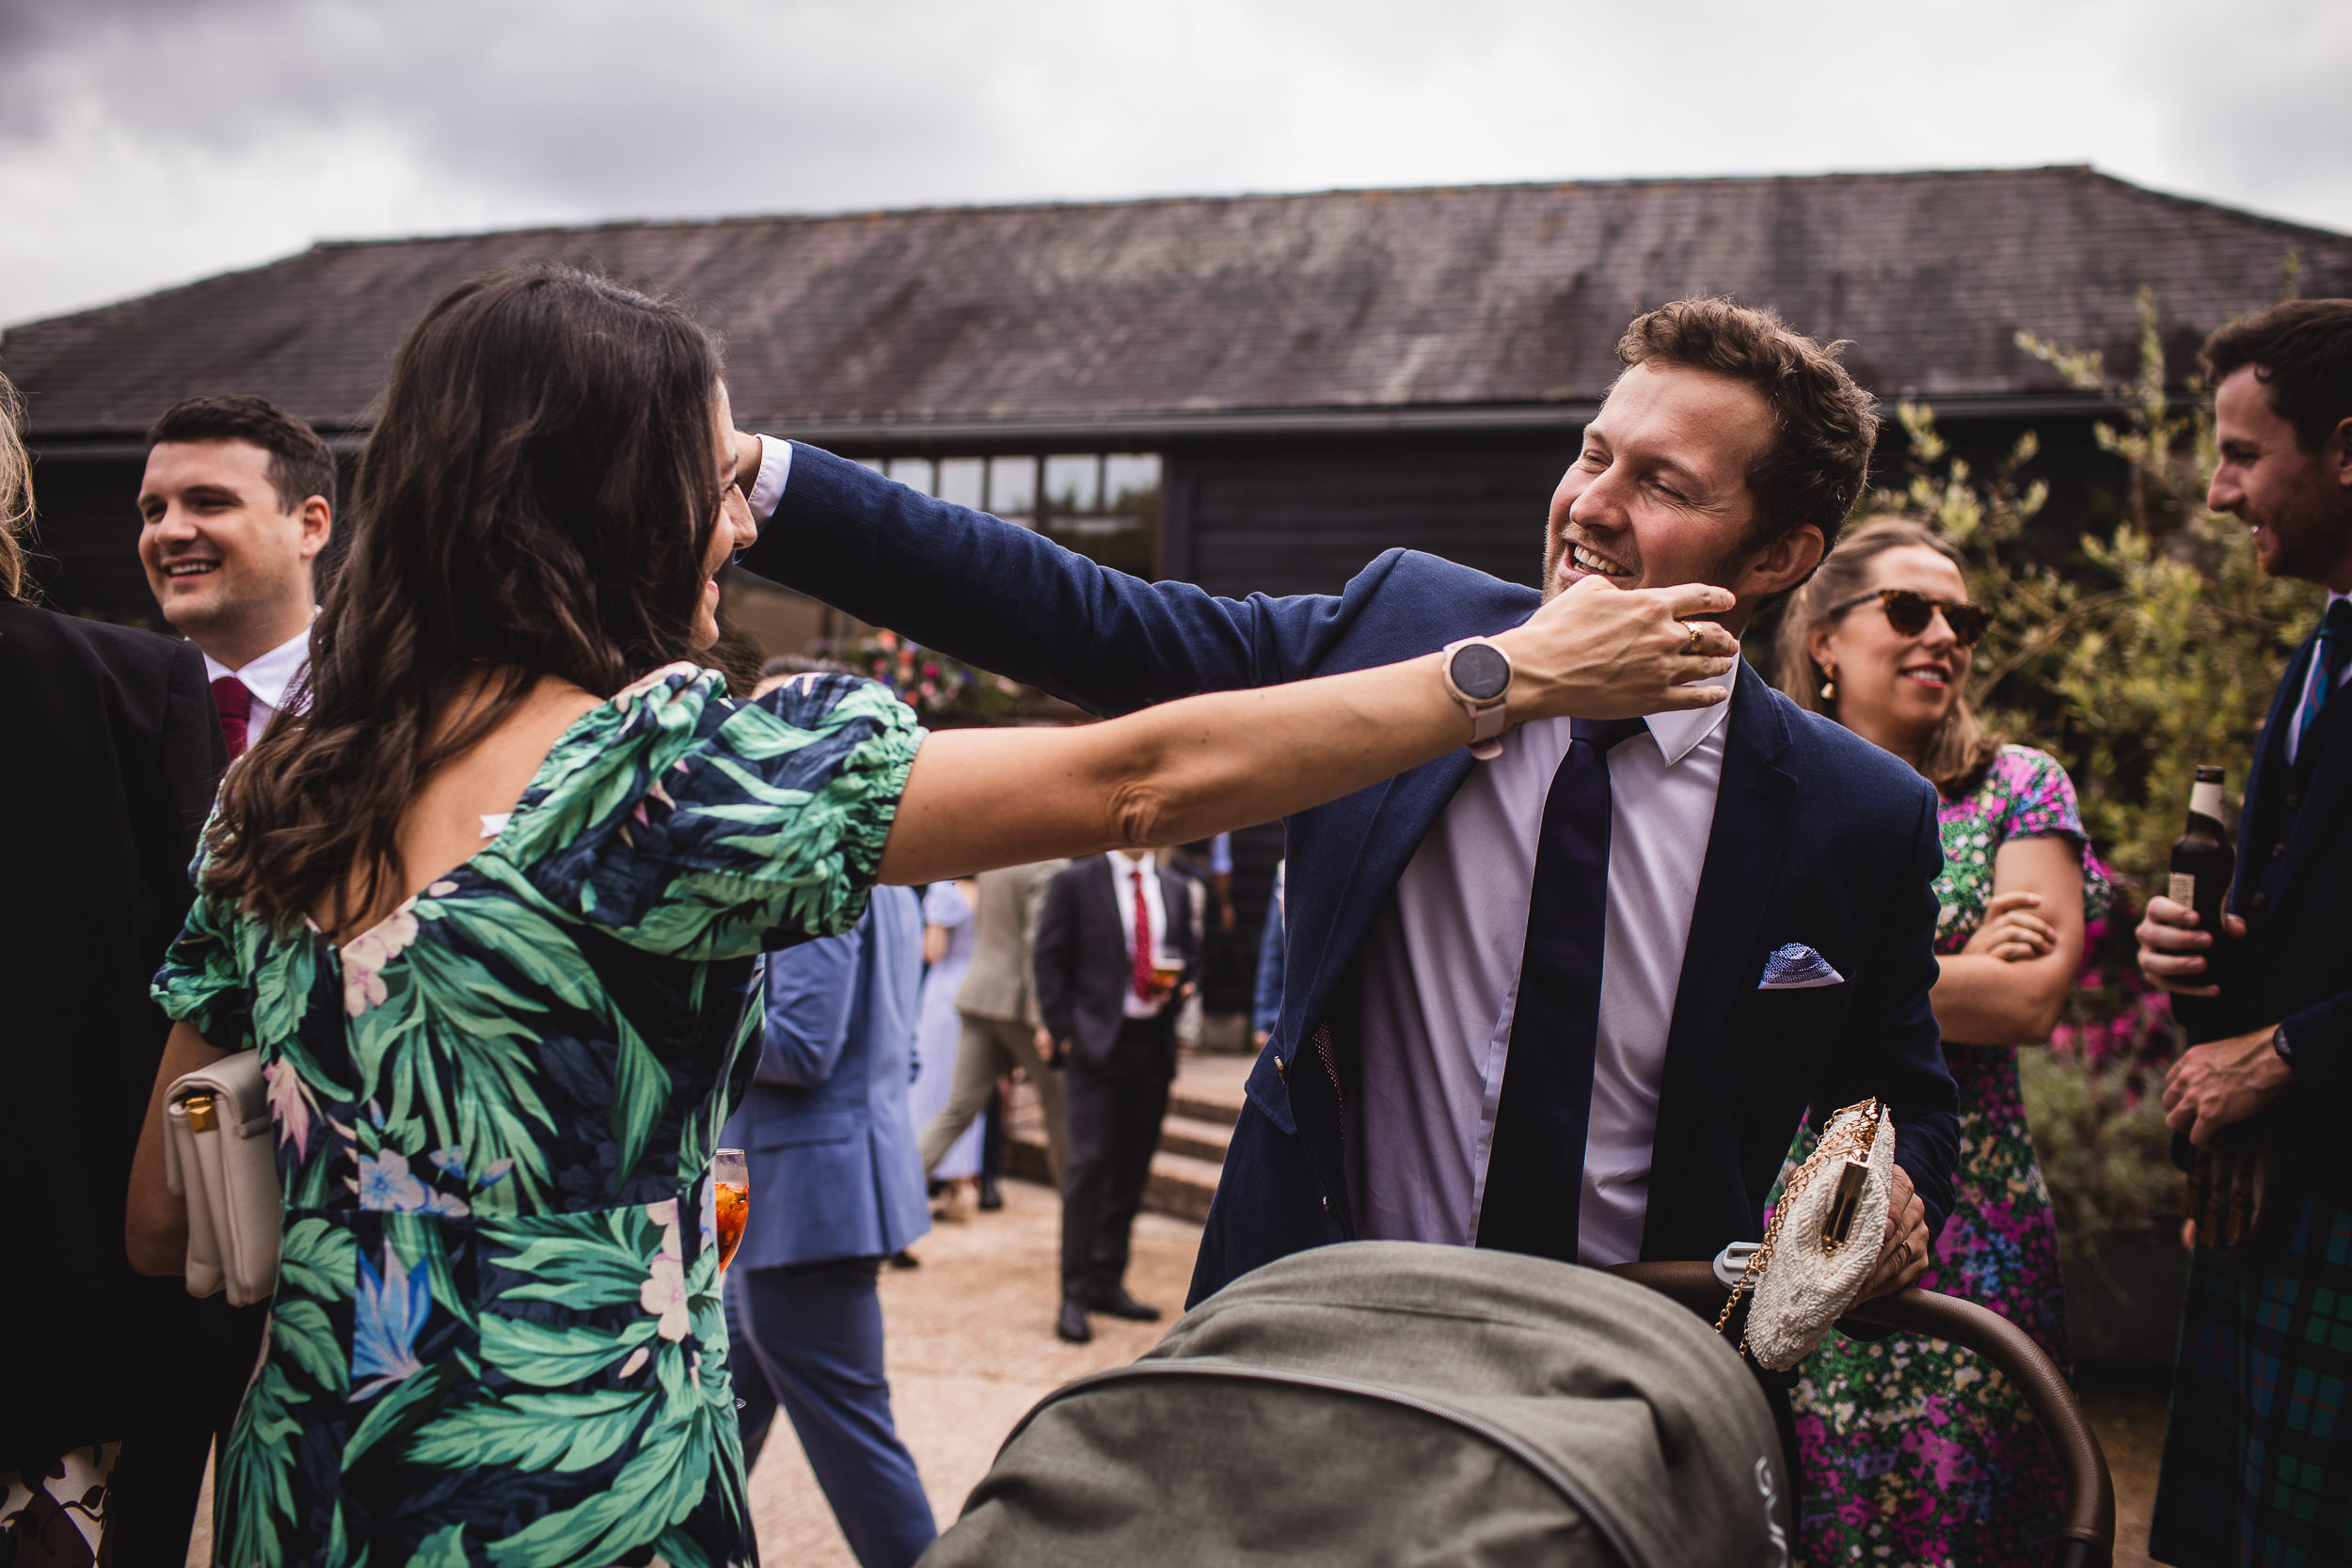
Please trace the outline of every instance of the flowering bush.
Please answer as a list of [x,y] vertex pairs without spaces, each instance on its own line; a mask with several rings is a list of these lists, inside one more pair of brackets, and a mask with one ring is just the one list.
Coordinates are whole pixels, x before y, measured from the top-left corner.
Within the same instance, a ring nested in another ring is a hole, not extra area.
[[946,728],[1002,724],[1013,721],[1018,713],[1020,687],[1015,683],[925,648],[884,628],[866,638],[840,642],[823,650],[824,655],[858,673],[883,682],[931,728]]
[[2264,574],[2245,527],[2202,507],[2215,455],[2211,410],[2200,395],[2181,408],[2165,363],[2158,301],[2141,291],[2138,364],[2129,379],[2111,378],[2097,353],[2076,353],[2023,333],[2017,342],[2079,389],[2107,397],[2123,417],[2094,428],[2099,445],[2121,460],[2130,484],[2122,516],[2076,534],[2071,558],[2051,563],[2052,529],[2026,530],[2044,503],[2046,487],[2019,480],[2038,448],[2028,433],[1995,471],[1979,475],[1947,449],[1927,409],[1900,406],[1912,464],[1904,490],[1875,497],[1873,510],[1904,512],[1935,525],[1968,555],[1971,597],[1996,614],[1971,669],[1970,695],[1991,728],[2058,755],[2076,785],[2087,831],[2111,865],[2117,891],[2109,919],[2091,927],[2081,981],[2047,1052],[2026,1051],[2020,1065],[2029,1122],[2069,1257],[2094,1260],[2100,1237],[2171,1224],[2180,1190],[2160,1110],[2163,1075],[2184,1044],[2166,996],[2138,976],[2133,933],[2146,891],[2162,888],[2170,846],[2181,831],[2194,767],[2217,762],[2241,787],[2272,688],[2315,612],[2316,589]]
[[2020,1072],[2028,1123],[2059,1228],[2061,1253],[2074,1264],[2095,1263],[2102,1238],[2166,1226],[2174,1215],[2182,1180],[2171,1164],[2160,1095],[2166,1072],[2181,1043],[2167,994],[2149,985],[2137,971],[2134,930],[2139,912],[2128,891],[2119,888],[2107,918],[2087,927],[2085,967],[2047,1051],[2021,1052]]

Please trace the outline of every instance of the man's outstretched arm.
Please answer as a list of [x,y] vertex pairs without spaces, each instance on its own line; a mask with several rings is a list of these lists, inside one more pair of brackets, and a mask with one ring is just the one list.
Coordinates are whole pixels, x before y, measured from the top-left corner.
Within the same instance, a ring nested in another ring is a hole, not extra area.
[[816,448],[738,435],[738,481],[764,515],[760,539],[740,559],[745,569],[982,668],[1042,689],[1098,714],[1117,714],[1193,693],[1268,685],[1305,673],[1285,667],[1283,647],[1296,644],[1327,600],[1226,600],[1182,583],[1151,583],[1101,566],[1032,531],[934,499]]

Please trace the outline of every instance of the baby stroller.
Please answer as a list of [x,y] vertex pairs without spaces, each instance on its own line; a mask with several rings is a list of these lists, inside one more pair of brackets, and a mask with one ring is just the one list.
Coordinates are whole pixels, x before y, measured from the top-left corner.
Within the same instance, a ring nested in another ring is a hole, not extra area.
[[[1669,1568],[1699,1563],[1783,1568],[1791,1560],[1791,1487],[1768,1404],[1732,1345],[1663,1295],[1712,1313],[1726,1294],[1708,1263],[1632,1265],[1615,1275],[1514,1254],[1397,1243],[1352,1243],[1297,1254],[1254,1271],[1195,1308],[1142,1360],[1058,1388],[1023,1418],[955,1525],[926,1553],[920,1568],[1020,1563],[1043,1568],[1156,1568],[1213,1564]],[[1850,1319],[1963,1342],[2015,1380],[2056,1443],[2068,1481],[2069,1511],[2052,1561],[2104,1566],[2112,1547],[2112,1494],[2104,1460],[2065,1382],[2031,1340],[1994,1313],[1915,1290],[1859,1310]]]

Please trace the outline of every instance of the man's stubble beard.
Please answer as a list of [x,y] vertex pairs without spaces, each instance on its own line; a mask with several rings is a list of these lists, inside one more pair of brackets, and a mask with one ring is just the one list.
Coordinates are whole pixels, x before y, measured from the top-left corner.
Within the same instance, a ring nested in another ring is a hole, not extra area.
[[[237,580],[222,581],[206,602],[185,606],[176,612],[166,613],[165,619],[178,631],[201,645],[218,634],[233,635],[274,615],[276,594],[241,578]],[[215,574],[215,579],[229,578],[226,568]]]
[[[2237,520],[2269,539],[2272,561],[2265,569],[2270,577],[2309,581],[2333,588],[2352,578],[2352,499],[2342,499],[2330,509],[2325,491],[2314,500],[2306,489],[2300,487],[2277,515],[2241,511]],[[2325,485],[2325,480],[2314,474],[2307,483],[2312,486]],[[2258,539],[2256,546],[2258,559],[2263,549]]]

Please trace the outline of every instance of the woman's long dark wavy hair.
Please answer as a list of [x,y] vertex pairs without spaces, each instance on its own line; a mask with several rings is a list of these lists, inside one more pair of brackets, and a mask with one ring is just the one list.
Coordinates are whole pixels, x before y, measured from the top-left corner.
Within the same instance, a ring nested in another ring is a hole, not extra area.
[[[349,507],[349,551],[311,632],[307,712],[295,699],[228,776],[208,843],[205,892],[284,928],[314,910],[337,932],[405,885],[396,837],[405,804],[426,779],[487,736],[520,705],[538,676],[557,676],[606,697],[660,664],[691,657],[691,630],[724,485],[714,467],[713,414],[721,360],[713,339],[679,309],[575,270],[541,268],[493,273],[453,288],[426,310],[399,347]],[[456,723],[446,717],[462,689],[489,678]]]

